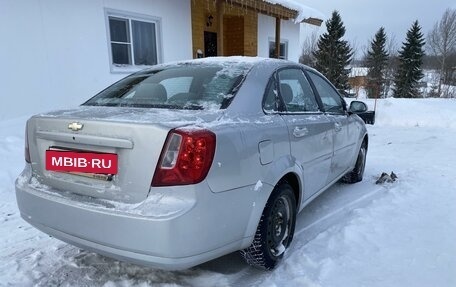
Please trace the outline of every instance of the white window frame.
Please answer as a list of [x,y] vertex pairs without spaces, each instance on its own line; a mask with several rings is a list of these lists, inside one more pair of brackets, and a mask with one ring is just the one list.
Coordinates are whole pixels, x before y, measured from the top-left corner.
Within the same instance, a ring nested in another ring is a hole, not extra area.
[[[284,60],[288,60],[288,42],[290,42],[286,39],[281,39],[280,42],[280,44],[284,44],[285,46]],[[268,55],[270,55],[271,50],[270,52],[271,42],[274,46],[275,44],[275,38],[269,37],[268,42]]]
[[[162,20],[161,17],[157,17],[148,15],[130,12],[112,9],[105,8],[105,20],[109,58],[110,68],[111,73],[130,73],[138,71],[145,68],[150,66],[140,65],[134,65],[134,53],[132,27],[131,21],[134,20],[138,21],[151,23],[155,24],[156,43],[157,59],[157,64],[163,63],[163,58],[162,31],[161,24]],[[132,64],[130,65],[121,65],[113,63],[113,57],[111,45],[111,38],[109,22],[109,17],[125,19],[129,22],[128,26],[130,38],[131,51],[130,55]]]

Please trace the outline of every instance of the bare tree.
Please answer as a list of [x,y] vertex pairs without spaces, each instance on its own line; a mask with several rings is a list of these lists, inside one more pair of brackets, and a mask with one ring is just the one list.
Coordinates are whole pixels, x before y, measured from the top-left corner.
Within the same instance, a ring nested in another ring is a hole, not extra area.
[[398,46],[395,35],[393,33],[392,35],[388,37],[387,48],[387,52],[389,56],[388,58],[387,65],[385,69],[385,84],[384,84],[382,93],[381,93],[383,97],[388,97],[389,91],[391,90],[393,82],[394,82],[394,75],[395,75],[398,64]]
[[364,66],[365,64],[364,60],[365,58],[365,52],[368,49],[366,45],[360,45],[357,39],[355,37],[350,43],[350,45],[352,49],[353,55],[352,59],[351,64],[353,67],[357,67]]
[[456,9],[447,9],[444,13],[440,21],[436,22],[433,28],[428,35],[428,45],[432,53],[433,53],[438,57],[440,64],[440,75],[438,89],[438,93],[440,96],[442,89],[442,85],[444,81],[448,78],[445,74],[448,58],[451,54],[455,52],[456,48]]
[[314,56],[314,52],[315,52],[317,48],[317,44],[319,36],[318,32],[319,31],[315,30],[304,40],[302,47],[302,53],[299,60],[300,63],[313,67],[314,65],[316,60]]

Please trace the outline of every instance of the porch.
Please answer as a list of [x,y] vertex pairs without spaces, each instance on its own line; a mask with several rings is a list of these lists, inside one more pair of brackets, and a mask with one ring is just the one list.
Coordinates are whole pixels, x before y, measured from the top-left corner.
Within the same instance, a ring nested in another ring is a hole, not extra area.
[[[258,56],[258,22],[258,18],[260,14],[269,16],[275,18],[275,26],[274,37],[269,50],[269,56],[277,58],[286,58],[281,50],[286,46],[281,41],[281,25],[282,21],[295,20],[298,18],[298,11],[278,4],[274,4],[261,0],[191,0],[192,38],[192,53],[194,58],[216,56],[231,56],[235,55],[246,56]],[[315,17],[306,17],[301,22],[320,26],[323,20]],[[295,37],[300,37],[298,33]]]

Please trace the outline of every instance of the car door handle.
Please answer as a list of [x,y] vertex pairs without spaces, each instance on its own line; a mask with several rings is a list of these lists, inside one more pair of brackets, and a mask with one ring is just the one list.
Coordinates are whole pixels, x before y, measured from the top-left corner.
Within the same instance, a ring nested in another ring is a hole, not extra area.
[[293,131],[293,135],[298,138],[301,137],[303,137],[307,135],[308,133],[308,129],[305,127],[295,127]]
[[336,132],[340,132],[342,129],[342,125],[340,123],[336,122],[334,127]]

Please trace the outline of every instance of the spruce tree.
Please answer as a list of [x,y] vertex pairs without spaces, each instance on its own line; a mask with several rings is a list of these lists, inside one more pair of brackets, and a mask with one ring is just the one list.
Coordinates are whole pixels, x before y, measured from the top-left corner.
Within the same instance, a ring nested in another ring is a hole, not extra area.
[[327,32],[321,35],[317,44],[317,50],[314,54],[316,61],[315,68],[328,78],[338,89],[349,89],[348,76],[351,70],[346,68],[350,63],[353,53],[347,41],[343,40],[342,39],[345,34],[345,28],[340,15],[337,11],[334,11],[331,18],[326,21]]
[[398,70],[395,76],[394,84],[395,86],[393,90],[394,94],[394,97],[403,98],[415,98],[420,96],[420,92],[418,86],[419,81],[423,78],[422,65],[424,54],[423,46],[425,45],[425,41],[421,32],[421,28],[417,20],[407,32],[406,40],[403,44],[401,49],[399,52],[399,65]]
[[366,59],[366,65],[368,69],[367,78],[367,85],[368,97],[372,98],[384,95],[385,74],[385,70],[387,66],[388,62],[388,53],[386,50],[386,36],[385,31],[382,26],[376,33],[374,38],[370,44],[370,47],[367,52]]

